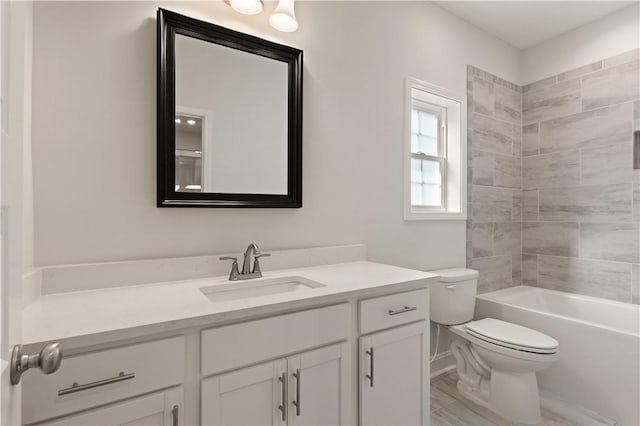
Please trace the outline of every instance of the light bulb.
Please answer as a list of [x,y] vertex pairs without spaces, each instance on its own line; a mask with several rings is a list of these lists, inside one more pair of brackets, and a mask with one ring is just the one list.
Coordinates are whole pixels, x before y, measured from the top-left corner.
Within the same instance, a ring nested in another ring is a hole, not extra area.
[[274,12],[270,17],[269,21],[272,27],[283,32],[295,32],[298,28],[298,21],[296,20],[294,8],[294,0],[280,0]]
[[260,13],[263,9],[263,2],[260,0],[230,0],[230,6],[236,11],[243,14],[250,15],[255,15]]

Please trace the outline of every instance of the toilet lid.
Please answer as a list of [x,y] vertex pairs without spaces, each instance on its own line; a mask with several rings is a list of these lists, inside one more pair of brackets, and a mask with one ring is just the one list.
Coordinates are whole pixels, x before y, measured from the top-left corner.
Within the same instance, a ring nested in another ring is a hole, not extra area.
[[526,351],[542,353],[551,353],[556,352],[559,343],[553,338],[535,330],[500,320],[489,318],[471,322],[465,325],[469,333],[481,339],[512,348]]

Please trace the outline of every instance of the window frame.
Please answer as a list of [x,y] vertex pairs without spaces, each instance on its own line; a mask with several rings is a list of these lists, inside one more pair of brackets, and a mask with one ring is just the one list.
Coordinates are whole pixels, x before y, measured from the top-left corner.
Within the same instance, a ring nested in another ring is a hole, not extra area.
[[[403,181],[404,197],[404,219],[408,221],[417,220],[467,220],[467,198],[466,200],[467,184],[466,178],[467,170],[467,132],[466,128],[467,102],[465,96],[414,78],[407,77],[405,81],[405,129],[403,141],[404,147],[404,177]],[[439,131],[443,133],[438,142],[443,145],[442,157],[426,155],[421,159],[441,161],[442,187],[442,206],[423,206],[411,204],[411,160],[415,157],[411,147],[412,129],[411,123],[413,109],[434,113],[439,110],[445,112],[439,116],[443,122],[438,125]],[[421,91],[440,102],[428,102],[427,100],[414,98],[413,89]],[[450,145],[456,143],[456,148]],[[454,110],[451,105],[456,105]],[[450,138],[452,134],[456,136]]]

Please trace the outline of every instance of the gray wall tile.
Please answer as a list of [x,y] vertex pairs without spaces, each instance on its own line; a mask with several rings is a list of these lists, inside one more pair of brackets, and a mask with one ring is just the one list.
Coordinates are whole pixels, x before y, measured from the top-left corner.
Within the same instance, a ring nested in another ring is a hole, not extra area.
[[540,153],[546,153],[570,149],[596,147],[629,141],[631,130],[631,103],[618,105],[575,114],[540,123]]
[[591,64],[586,65],[557,75],[557,81],[562,81],[567,80],[587,74],[591,72],[599,70],[603,68],[603,61],[598,61]]
[[493,254],[497,255],[508,254],[520,256],[522,249],[521,226],[521,222],[517,222],[513,223],[495,223],[493,235]]
[[632,183],[627,184],[615,184],[595,185],[567,188],[541,189],[539,193],[539,220],[552,221],[610,222],[632,222]]
[[550,86],[556,83],[557,79],[556,76],[552,76],[547,78],[525,85],[522,89],[523,93]]
[[539,256],[538,261],[538,286],[540,287],[592,296],[600,297],[627,302],[631,302],[631,265],[622,263],[588,260],[565,257]]
[[633,102],[633,130],[640,130],[640,100],[637,100]]
[[493,255],[493,231],[494,223],[473,223],[471,226],[471,242],[472,258],[491,256]]
[[633,264],[632,267],[632,303],[636,304],[640,304],[640,264]]
[[472,83],[472,100],[473,112],[479,113],[484,115],[493,116],[495,111],[495,105],[494,84],[478,77],[474,77]]
[[519,252],[518,254],[512,254],[512,285],[515,286],[522,285],[522,279],[523,263],[522,256]]
[[639,76],[640,68],[640,61],[636,61],[605,69],[582,77],[582,104],[583,110],[587,110],[634,100],[640,96],[640,80]]
[[538,129],[539,125],[538,123],[534,123],[522,127],[522,155],[525,156],[537,155],[539,152],[539,144],[538,137],[539,133]]
[[518,157],[522,157],[522,126],[519,124],[514,124],[513,129],[513,142],[512,155]]
[[522,190],[518,189],[514,189],[512,192],[512,203],[511,220],[521,222],[522,218]]
[[632,143],[625,144],[617,144],[599,148],[589,149],[585,149],[581,151],[581,168],[582,184],[625,183],[639,180],[640,171],[635,170],[631,167],[632,161]]
[[538,256],[536,255],[522,254],[522,270],[523,268],[522,277],[522,284],[532,286],[537,286],[537,277],[538,273],[537,266]]
[[484,293],[512,286],[512,271],[511,256],[506,255],[501,256],[485,257],[472,259],[471,267],[479,271],[478,289],[478,293]]
[[528,254],[540,254],[564,256],[578,256],[579,242],[579,225],[576,223],[554,222],[524,222],[522,232],[522,252]]
[[471,213],[473,222],[505,222],[511,220],[513,204],[513,197],[512,190],[507,188],[487,187],[474,185],[472,187],[472,209]]
[[635,61],[640,59],[640,49],[636,48],[618,55],[608,58],[603,61],[605,68],[614,67],[626,63]]
[[472,168],[470,180],[473,184],[479,185],[492,186],[494,181],[494,154],[482,151],[472,150],[471,170]]
[[555,187],[576,185],[580,184],[579,150],[527,157],[524,157],[522,162],[523,166],[523,188],[529,189],[534,188]]
[[528,91],[523,94],[523,123],[527,124],[535,121],[546,120],[562,116],[579,112],[581,110],[580,79],[572,79],[541,88]]
[[516,91],[500,86],[495,86],[495,117],[510,122],[519,126],[521,125],[522,113],[522,94]]
[[538,189],[533,189],[531,190],[523,190],[523,221],[538,221]]
[[513,125],[509,123],[474,113],[472,116],[473,142],[473,149],[480,150],[508,155],[512,154]]
[[496,156],[494,159],[494,174],[493,185],[514,188],[522,188],[522,166],[520,158],[509,156]]
[[626,223],[622,224],[602,223],[584,223],[580,225],[580,258],[586,258],[608,260],[632,263],[640,263],[640,227],[638,224]]
[[635,223],[640,223],[640,184],[636,182],[633,186],[633,193],[632,198],[633,208],[632,206],[633,212],[633,216],[632,221]]

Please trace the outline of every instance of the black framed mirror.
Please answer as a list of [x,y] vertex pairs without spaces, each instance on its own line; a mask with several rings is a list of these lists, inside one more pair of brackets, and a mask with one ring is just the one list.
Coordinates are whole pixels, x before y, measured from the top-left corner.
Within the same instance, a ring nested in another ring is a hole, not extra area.
[[302,204],[302,51],[159,8],[157,15],[157,139],[157,207],[239,207],[300,208]]

